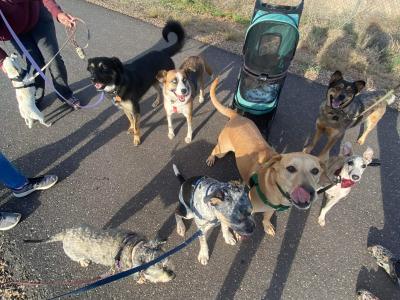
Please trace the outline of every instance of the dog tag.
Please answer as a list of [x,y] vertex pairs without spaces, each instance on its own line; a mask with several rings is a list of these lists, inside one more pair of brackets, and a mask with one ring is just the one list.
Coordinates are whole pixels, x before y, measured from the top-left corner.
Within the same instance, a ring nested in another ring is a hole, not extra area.
[[121,97],[117,95],[117,96],[114,97],[114,101],[117,103],[122,101],[122,98]]
[[178,113],[177,107],[175,106],[173,106],[173,113]]

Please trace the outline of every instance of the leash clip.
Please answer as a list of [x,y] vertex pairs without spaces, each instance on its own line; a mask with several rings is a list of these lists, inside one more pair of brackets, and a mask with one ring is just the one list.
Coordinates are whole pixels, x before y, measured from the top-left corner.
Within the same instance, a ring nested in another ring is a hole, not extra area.
[[79,47],[76,47],[76,52],[80,59],[84,60],[86,56],[85,52],[84,52],[83,48]]

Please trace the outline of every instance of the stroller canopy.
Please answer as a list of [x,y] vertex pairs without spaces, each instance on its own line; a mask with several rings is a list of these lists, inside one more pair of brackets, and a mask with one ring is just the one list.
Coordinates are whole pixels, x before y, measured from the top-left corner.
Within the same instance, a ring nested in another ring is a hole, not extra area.
[[299,38],[298,26],[299,26],[299,14],[284,14],[270,13],[260,10],[254,15],[251,26],[247,30],[245,43],[243,48],[244,60],[244,67],[250,72],[257,76],[262,74],[271,77],[276,77],[286,72],[294,55]]

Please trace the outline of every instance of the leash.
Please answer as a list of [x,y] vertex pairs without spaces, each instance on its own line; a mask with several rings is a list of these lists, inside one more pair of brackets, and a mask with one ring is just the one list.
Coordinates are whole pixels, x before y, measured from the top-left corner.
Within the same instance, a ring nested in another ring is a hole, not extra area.
[[[85,45],[86,46],[80,47],[76,40],[76,35],[77,27],[76,25],[70,28],[66,27],[65,26],[65,30],[67,37],[63,44],[62,45],[56,53],[41,69],[43,73],[53,61],[68,44],[69,43],[71,43],[75,48],[75,50],[80,59],[84,60],[86,56],[84,50],[84,49],[88,48],[89,44],[90,37],[90,33],[89,29],[87,25],[83,20],[79,18],[75,18],[75,20],[83,24],[86,30],[87,41]],[[34,75],[24,81],[30,82],[38,76],[41,74],[37,71]]]
[[69,286],[80,285],[90,283],[106,277],[110,275],[109,274],[108,272],[104,274],[94,277],[90,279],[83,279],[69,280],[47,281],[14,281],[2,283],[1,282],[0,287],[3,287],[11,285],[35,286],[47,286],[51,285],[58,286],[56,285],[65,286]]
[[161,255],[157,258],[147,263],[141,265],[121,272],[101,279],[94,282],[81,288],[62,294],[56,296],[49,299],[50,300],[54,299],[58,299],[66,296],[77,295],[118,280],[139,272],[148,268],[151,266],[156,264],[168,257],[178,252],[187,246],[192,242],[203,234],[202,230],[199,229],[189,238],[185,241],[174,248],[165,253]]
[[377,101],[372,105],[360,113],[351,118],[346,114],[347,118],[353,121],[359,119],[357,118],[361,117],[373,108],[382,102],[387,100],[391,97],[394,96],[394,92],[398,89],[400,88],[400,83],[391,89],[383,96]]
[[[34,68],[45,81],[54,91],[58,96],[59,97],[71,106],[73,106],[73,104],[62,96],[54,86],[52,81],[47,77],[46,76],[32,57],[20,40],[8,22],[1,9],[0,10],[0,16],[8,30],[20,49],[32,65]],[[78,106],[83,109],[88,109],[96,107],[104,100],[104,92],[102,92],[98,100],[93,104],[82,106]]]

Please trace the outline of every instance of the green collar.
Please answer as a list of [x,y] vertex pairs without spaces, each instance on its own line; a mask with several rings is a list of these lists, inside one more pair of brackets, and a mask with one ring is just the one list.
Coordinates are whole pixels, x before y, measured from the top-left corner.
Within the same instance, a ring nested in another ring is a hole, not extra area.
[[[258,176],[255,172],[250,178],[250,187],[251,189],[254,185],[256,188],[256,190],[258,195],[265,205],[272,207],[274,210],[279,211],[285,211],[289,209],[290,207],[291,206],[281,205],[283,204],[277,205],[275,205],[270,202],[265,195],[261,190],[260,186],[259,185]],[[287,198],[287,193],[284,192],[279,185],[277,185],[280,191],[285,198]]]

